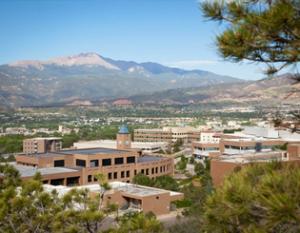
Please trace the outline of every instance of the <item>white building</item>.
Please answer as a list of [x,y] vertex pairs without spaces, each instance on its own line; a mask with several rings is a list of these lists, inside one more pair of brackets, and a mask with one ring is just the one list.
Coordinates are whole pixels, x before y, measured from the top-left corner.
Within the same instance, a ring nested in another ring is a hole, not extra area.
[[272,127],[268,127],[252,126],[245,126],[243,131],[242,132],[247,135],[252,135],[257,137],[272,138],[279,138],[279,131]]
[[211,131],[204,131],[200,133],[200,142],[203,143],[219,143],[220,139],[220,133],[215,132]]

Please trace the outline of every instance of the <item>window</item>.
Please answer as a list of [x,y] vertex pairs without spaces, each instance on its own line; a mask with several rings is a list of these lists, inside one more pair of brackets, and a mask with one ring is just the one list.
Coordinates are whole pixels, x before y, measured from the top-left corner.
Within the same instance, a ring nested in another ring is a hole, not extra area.
[[142,168],[141,173],[144,174],[144,169],[143,170]]
[[76,166],[82,167],[86,167],[86,161],[84,160],[76,159]]
[[112,178],[112,173],[110,173],[112,172],[108,173],[108,179],[111,180]]
[[97,160],[91,160],[90,163],[90,167],[99,167],[99,161]]
[[155,172],[157,175],[158,171],[158,167],[155,168]]
[[94,182],[97,182],[98,180],[96,176],[94,176]]
[[135,157],[133,156],[129,157],[127,157],[127,163],[135,163]]
[[114,179],[117,179],[117,172],[114,172]]
[[92,175],[88,175],[88,182],[92,182]]
[[102,162],[102,166],[110,166],[111,164],[111,159],[103,159]]
[[134,173],[134,175],[137,175],[137,170],[135,168]]
[[149,175],[149,169],[146,169],[146,175]]
[[162,166],[160,166],[160,171],[162,174]]
[[54,167],[64,167],[65,163],[64,164],[64,160],[55,160],[54,163]]
[[125,176],[125,172],[123,171],[121,171],[121,178],[124,178]]
[[130,171],[126,171],[126,176],[127,178],[130,177]]
[[151,171],[152,174],[154,174],[154,168],[152,168]]
[[124,158],[122,157],[118,157],[120,158],[115,158],[115,162],[116,166],[118,164],[123,164],[124,162]]

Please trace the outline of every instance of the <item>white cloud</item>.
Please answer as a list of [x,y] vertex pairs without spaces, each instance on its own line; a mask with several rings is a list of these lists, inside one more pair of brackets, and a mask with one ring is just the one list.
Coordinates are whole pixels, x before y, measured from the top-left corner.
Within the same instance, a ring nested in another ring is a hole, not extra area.
[[178,61],[165,63],[165,65],[173,67],[188,69],[195,69],[199,68],[204,65],[206,66],[209,65],[213,65],[218,63],[218,61],[212,60],[181,60],[183,61]]

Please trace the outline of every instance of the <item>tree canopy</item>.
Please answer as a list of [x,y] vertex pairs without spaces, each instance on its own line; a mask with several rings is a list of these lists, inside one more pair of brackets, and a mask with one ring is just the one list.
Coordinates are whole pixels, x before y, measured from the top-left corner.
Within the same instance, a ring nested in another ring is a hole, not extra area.
[[[155,216],[150,216],[140,213],[132,216],[127,222],[124,218],[119,225],[106,231],[103,228],[104,221],[113,211],[109,208],[101,208],[102,200],[101,194],[93,196],[89,195],[89,191],[85,189],[73,189],[61,197],[56,191],[50,192],[45,192],[41,180],[41,175],[37,173],[34,178],[25,181],[20,179],[19,173],[12,166],[0,164],[0,173],[5,176],[0,183],[0,232],[11,233],[31,232],[48,233],[52,232],[65,233],[92,233],[109,232],[113,233],[124,232],[139,232],[158,233],[163,231],[162,225],[156,220]],[[97,176],[99,184],[106,186],[106,181],[101,174]]]
[[237,232],[284,233],[300,232],[300,170],[299,166],[285,163],[273,162],[274,163],[256,164],[250,165],[234,173],[225,180],[224,184],[213,193],[208,199],[205,209],[204,226],[207,232]]
[[[214,0],[201,2],[201,8],[205,18],[225,24],[225,29],[216,37],[216,42],[220,55],[224,58],[236,62],[240,62],[246,60],[265,63],[269,69],[265,70],[267,74],[273,74],[285,67],[293,65],[296,66],[300,59],[300,1],[296,0],[245,0],[235,1]],[[294,76],[300,78],[299,74]]]
[[153,187],[170,190],[174,191],[178,191],[179,190],[179,186],[177,182],[173,177],[166,175],[160,176],[153,179],[152,179],[147,176],[143,174],[140,173],[133,177],[133,183],[141,185]]

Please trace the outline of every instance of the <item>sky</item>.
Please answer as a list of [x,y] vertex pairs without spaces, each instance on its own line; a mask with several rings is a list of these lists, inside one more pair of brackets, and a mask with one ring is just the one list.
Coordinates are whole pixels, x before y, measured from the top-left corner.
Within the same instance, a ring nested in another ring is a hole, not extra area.
[[263,66],[246,62],[239,64],[224,61],[218,54],[214,43],[216,35],[221,32],[220,24],[209,22],[203,18],[199,9],[199,1],[195,0],[0,0],[0,26],[1,30],[0,41],[0,64],[4,64],[19,60],[45,60],[55,57],[73,55],[84,52],[95,52],[105,57],[120,60],[130,60],[140,62],[152,61],[170,66],[188,69],[200,69],[244,79],[259,79],[263,77]]

